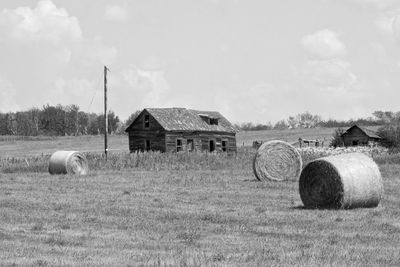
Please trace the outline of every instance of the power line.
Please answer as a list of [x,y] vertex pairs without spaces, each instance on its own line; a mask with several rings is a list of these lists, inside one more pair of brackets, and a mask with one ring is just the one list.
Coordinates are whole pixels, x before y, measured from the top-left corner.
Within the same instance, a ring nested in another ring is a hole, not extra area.
[[95,97],[100,88],[100,84],[103,78],[103,73],[101,73],[98,78],[97,81],[97,82],[94,88],[95,88],[94,93],[89,104],[88,109],[88,113],[90,113],[90,110]]

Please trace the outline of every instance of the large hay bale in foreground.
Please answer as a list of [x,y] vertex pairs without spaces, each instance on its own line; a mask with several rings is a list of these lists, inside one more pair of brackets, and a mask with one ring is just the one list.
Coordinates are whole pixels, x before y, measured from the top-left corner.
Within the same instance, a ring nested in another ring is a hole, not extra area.
[[85,156],[81,152],[73,151],[58,151],[53,153],[49,161],[49,174],[69,174],[86,175],[89,169],[87,160]]
[[278,140],[274,140],[262,144],[257,151],[253,161],[253,170],[255,175],[258,180],[270,180],[279,181],[290,180],[294,181],[298,180],[302,167],[302,160],[300,155],[298,151],[291,145],[283,141]]
[[379,203],[381,199],[383,191],[382,178],[378,166],[369,156],[361,153],[350,153],[326,157],[315,160],[309,163],[303,170],[300,175],[299,186],[300,196],[305,207],[310,208],[346,208],[369,207],[376,207]]

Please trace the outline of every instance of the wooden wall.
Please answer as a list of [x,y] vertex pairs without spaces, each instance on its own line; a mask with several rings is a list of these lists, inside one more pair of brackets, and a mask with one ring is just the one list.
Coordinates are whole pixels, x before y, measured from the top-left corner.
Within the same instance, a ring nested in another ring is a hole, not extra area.
[[150,140],[150,149],[154,151],[158,151],[165,152],[165,133],[163,132],[159,132],[137,131],[132,131],[130,132],[129,133],[129,149],[131,152],[134,151],[145,151],[146,149],[146,140]]
[[149,113],[150,125],[149,129],[144,127],[144,119],[147,112],[143,112],[134,122],[129,129],[129,151],[146,151],[146,140],[150,140],[150,146],[151,150],[165,152],[177,152],[177,139],[182,139],[182,151],[188,151],[188,139],[193,140],[194,151],[210,151],[210,140],[214,141],[216,152],[222,152],[222,141],[227,141],[227,153],[234,153],[237,151],[236,146],[236,140],[235,133],[204,132],[197,131],[193,132],[188,132],[166,131]]
[[150,140],[150,146],[151,150],[165,152],[165,131],[162,127],[151,115],[149,117],[150,125],[149,129],[144,127],[144,119],[147,112],[143,112],[134,122],[130,127],[129,134],[129,149],[132,153],[132,151],[146,151],[146,140]]
[[166,152],[177,152],[176,149],[177,139],[182,139],[183,151],[187,151],[187,140],[191,138],[194,142],[194,151],[210,151],[210,140],[213,140],[215,145],[215,152],[222,152],[222,141],[227,141],[227,153],[236,153],[236,141],[235,134],[224,133],[202,132],[166,132]]
[[359,145],[367,145],[370,139],[363,131],[356,127],[355,126],[352,130],[344,135],[343,136],[343,142],[345,146],[351,146],[355,145],[354,142],[356,142],[358,146]]
[[[154,119],[155,118],[145,111],[146,112],[142,112],[139,116],[133,123],[130,127],[130,130],[141,130],[150,132],[157,131],[164,131],[163,127]],[[145,115],[149,115],[150,122],[150,126],[149,128],[145,128],[144,125],[144,121]]]

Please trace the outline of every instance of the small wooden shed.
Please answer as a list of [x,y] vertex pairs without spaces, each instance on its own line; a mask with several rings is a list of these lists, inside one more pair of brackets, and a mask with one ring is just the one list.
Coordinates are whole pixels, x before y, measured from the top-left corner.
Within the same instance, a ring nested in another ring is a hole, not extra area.
[[381,138],[381,137],[376,134],[377,133],[369,129],[355,125],[353,125],[353,126],[346,130],[341,136],[343,140],[344,145],[346,146],[350,146],[367,145],[372,143],[376,143],[380,142]]
[[141,112],[126,130],[129,136],[129,149],[131,152],[138,151],[145,151],[178,152],[185,151],[189,152],[194,151],[223,152],[232,153],[236,152],[236,131],[232,124],[218,112],[212,111],[200,111],[183,108],[146,108]]

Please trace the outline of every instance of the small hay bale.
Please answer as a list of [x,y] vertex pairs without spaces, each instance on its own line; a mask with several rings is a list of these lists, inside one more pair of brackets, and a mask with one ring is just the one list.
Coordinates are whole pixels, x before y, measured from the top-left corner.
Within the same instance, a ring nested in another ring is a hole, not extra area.
[[349,153],[334,156],[330,156],[318,159],[311,162],[304,168],[300,175],[299,186],[300,196],[305,207],[308,208],[341,208],[346,209],[362,207],[377,207],[382,197],[383,189],[381,174],[377,165],[368,155],[360,153]]
[[300,155],[298,151],[291,145],[283,141],[277,140],[273,140],[262,144],[257,151],[253,161],[253,170],[255,175],[258,180],[265,180],[284,181],[286,180],[297,181],[299,177],[302,167],[302,160]]
[[86,175],[89,169],[87,160],[85,156],[81,152],[73,151],[58,151],[53,153],[49,161],[49,174],[69,174]]

